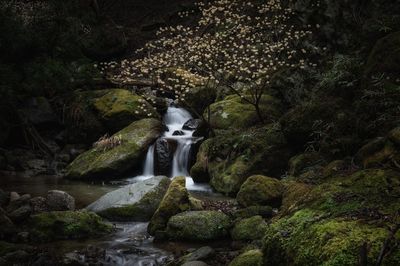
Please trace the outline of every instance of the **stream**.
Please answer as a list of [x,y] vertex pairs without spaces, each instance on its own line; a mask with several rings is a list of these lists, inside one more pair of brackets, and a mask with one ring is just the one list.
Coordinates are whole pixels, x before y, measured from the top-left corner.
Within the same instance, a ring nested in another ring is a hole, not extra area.
[[[70,257],[81,262],[90,263],[93,256],[103,265],[164,265],[176,254],[180,254],[189,248],[199,247],[202,245],[190,243],[154,243],[152,238],[147,232],[147,223],[140,222],[122,223],[112,223],[117,229],[113,234],[101,239],[82,241],[61,241],[45,245],[44,248],[55,254]],[[33,197],[46,195],[47,191],[55,189],[65,191],[75,198],[77,208],[83,208],[107,193],[129,183],[133,183],[153,177],[155,173],[155,143],[148,148],[143,167],[143,171],[141,175],[122,179],[111,182],[96,182],[88,183],[77,181],[67,180],[60,177],[50,176],[40,176],[31,178],[11,176],[1,177],[0,186],[7,191],[17,191],[21,193],[30,193]],[[183,124],[192,118],[191,114],[183,108],[170,106],[163,118],[164,123],[168,129],[159,137],[164,140],[177,143],[173,156],[170,172],[170,177],[181,176],[186,176],[186,187],[193,196],[210,199],[220,199],[224,197],[218,193],[214,193],[208,184],[195,184],[189,174],[190,155],[192,145],[203,138],[193,136],[193,130],[182,130]],[[173,134],[178,131],[180,135]]]

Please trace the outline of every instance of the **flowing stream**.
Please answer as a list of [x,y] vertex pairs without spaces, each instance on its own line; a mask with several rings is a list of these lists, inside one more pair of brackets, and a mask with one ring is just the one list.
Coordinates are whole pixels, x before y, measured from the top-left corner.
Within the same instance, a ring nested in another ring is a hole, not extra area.
[[[95,260],[103,265],[164,265],[171,257],[173,253],[179,253],[195,245],[188,243],[153,243],[153,239],[147,232],[147,223],[112,223],[118,230],[107,238],[84,241],[62,241],[45,245],[44,247],[58,255],[67,254],[84,263],[90,263],[92,258],[88,254],[87,247],[93,247],[100,250],[99,256],[95,254]],[[111,183],[88,183],[63,179],[59,177],[49,176],[26,178],[11,176],[1,178],[0,184],[3,189],[10,191],[17,191],[21,193],[29,193],[33,196],[44,196],[48,190],[57,189],[66,191],[75,197],[78,208],[83,208],[103,195],[127,183],[132,183],[151,178],[155,173],[155,143],[148,148],[143,167],[142,175],[125,179]],[[176,145],[171,164],[170,177],[181,176],[186,176],[186,186],[192,195],[209,198],[218,198],[222,196],[213,192],[208,184],[195,184],[189,175],[190,159],[192,145],[202,138],[193,137],[193,130],[182,129],[183,125],[192,118],[189,112],[182,108],[170,106],[164,116],[164,123],[168,129],[159,137]]]

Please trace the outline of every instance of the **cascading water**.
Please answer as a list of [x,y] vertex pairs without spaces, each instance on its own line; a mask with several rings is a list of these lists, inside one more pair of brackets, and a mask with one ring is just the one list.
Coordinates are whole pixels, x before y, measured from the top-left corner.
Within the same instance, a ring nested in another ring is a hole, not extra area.
[[[193,137],[194,130],[183,129],[184,124],[189,120],[193,118],[189,112],[186,109],[170,106],[164,116],[163,120],[168,130],[164,132],[161,138],[169,142],[176,143],[176,148],[173,156],[170,174],[171,177],[182,176],[186,176],[186,185],[189,190],[210,190],[209,186],[205,184],[195,184],[189,174],[189,168],[190,154],[192,145],[202,138],[197,137]],[[130,180],[132,181],[143,180],[151,177],[155,175],[155,162],[154,158],[155,154],[155,145],[153,144],[148,149],[143,168],[143,174]]]

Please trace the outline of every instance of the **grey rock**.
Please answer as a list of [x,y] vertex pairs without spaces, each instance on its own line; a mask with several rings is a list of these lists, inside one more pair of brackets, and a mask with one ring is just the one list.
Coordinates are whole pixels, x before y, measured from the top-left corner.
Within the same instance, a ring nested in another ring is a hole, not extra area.
[[214,249],[208,246],[204,246],[182,257],[181,260],[183,262],[195,261],[204,260],[212,257],[216,254],[215,253]]
[[75,210],[75,200],[72,196],[67,193],[63,191],[55,190],[50,190],[52,191],[48,191],[46,199],[49,211],[62,211]]
[[11,192],[10,195],[10,202],[17,200],[19,197],[20,199],[20,195],[16,192]]
[[42,197],[35,197],[31,199],[30,202],[32,209],[33,213],[37,213],[49,211],[49,209],[47,205],[47,201],[46,198]]
[[111,220],[124,221],[145,221],[149,220],[157,208],[163,197],[170,183],[169,177],[161,176],[156,176],[149,179],[128,185],[116,190],[108,193],[93,203],[89,205],[86,209],[97,213],[101,216],[105,217]]
[[155,143],[155,148],[154,146],[155,151],[154,155],[155,165],[155,171],[157,175],[169,175],[170,170],[172,165],[174,150],[171,144],[168,140],[161,138],[159,138]]
[[7,213],[10,213],[18,209],[23,206],[31,204],[29,202],[31,198],[30,194],[25,194],[19,197],[18,197],[14,194],[12,197],[13,200],[10,200],[10,202],[6,209]]

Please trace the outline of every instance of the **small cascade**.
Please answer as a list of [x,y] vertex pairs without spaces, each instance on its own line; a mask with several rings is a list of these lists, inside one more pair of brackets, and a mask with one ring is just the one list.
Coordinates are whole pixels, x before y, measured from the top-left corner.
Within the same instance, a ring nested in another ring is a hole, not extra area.
[[[172,161],[170,165],[170,171],[167,171],[172,178],[178,176],[186,176],[188,190],[210,190],[207,184],[195,184],[189,174],[189,167],[192,145],[203,138],[199,137],[193,137],[194,129],[184,129],[184,124],[189,120],[193,118],[189,112],[186,109],[170,106],[163,118],[164,123],[168,129],[162,135],[159,140],[164,140],[174,148],[171,155]],[[157,144],[153,144],[148,149],[143,168],[143,174],[132,179],[132,180],[144,180],[157,174],[158,170],[156,170],[156,156]]]
[[154,176],[154,148],[155,150],[154,144],[150,146],[147,152],[147,153],[144,165],[143,176]]

